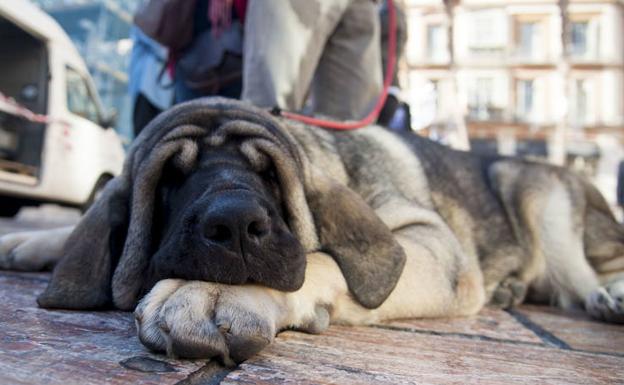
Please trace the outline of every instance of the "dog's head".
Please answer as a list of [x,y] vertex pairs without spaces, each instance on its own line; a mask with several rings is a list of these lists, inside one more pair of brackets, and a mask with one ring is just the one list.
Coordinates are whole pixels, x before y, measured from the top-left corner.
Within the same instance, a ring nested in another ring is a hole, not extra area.
[[205,99],[181,105],[161,115],[147,127],[129,152],[123,174],[112,181],[103,194],[78,225],[66,244],[66,255],[55,269],[50,285],[39,298],[41,306],[84,309],[107,306],[112,303],[120,309],[131,309],[142,295],[161,279],[176,278],[234,284],[254,283],[284,291],[295,291],[303,284],[306,264],[305,253],[321,250],[332,255],[340,267],[354,297],[365,307],[378,307],[394,288],[403,267],[404,254],[388,229],[356,193],[326,177],[307,162],[297,143],[281,124],[268,114],[240,103],[221,99]]
[[153,255],[149,261],[144,289],[149,289],[159,280],[173,277],[231,284],[256,283],[280,290],[289,291],[298,289],[303,283],[305,267],[305,251],[297,237],[289,229],[281,202],[281,193],[275,170],[269,165],[262,171],[256,171],[239,149],[238,143],[228,143],[217,147],[206,145],[198,155],[197,166],[187,175],[172,165],[168,165],[158,186],[153,225]]

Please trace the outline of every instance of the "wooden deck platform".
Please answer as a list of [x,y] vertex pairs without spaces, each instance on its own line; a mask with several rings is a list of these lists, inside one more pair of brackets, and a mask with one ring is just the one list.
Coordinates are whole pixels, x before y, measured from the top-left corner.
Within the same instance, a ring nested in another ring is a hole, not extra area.
[[283,332],[272,345],[258,355],[234,369],[221,368],[217,363],[204,360],[176,360],[149,352],[138,342],[131,314],[120,312],[49,311],[38,308],[35,301],[36,295],[43,290],[49,278],[48,274],[34,273],[0,272],[0,384],[83,384],[363,384],[528,384],[624,384],[624,327],[591,322],[583,314],[565,314],[550,308],[525,306],[511,312],[488,310],[473,318],[442,320],[406,320],[366,327],[332,327],[320,336],[294,332]]

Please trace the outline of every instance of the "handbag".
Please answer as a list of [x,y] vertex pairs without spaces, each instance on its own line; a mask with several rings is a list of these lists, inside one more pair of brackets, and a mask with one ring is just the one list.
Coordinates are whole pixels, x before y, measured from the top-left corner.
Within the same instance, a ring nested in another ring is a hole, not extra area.
[[145,34],[171,50],[175,52],[180,50],[187,46],[191,41],[193,37],[193,27],[194,13],[197,0],[149,0],[143,4],[135,14],[134,18],[134,22]]

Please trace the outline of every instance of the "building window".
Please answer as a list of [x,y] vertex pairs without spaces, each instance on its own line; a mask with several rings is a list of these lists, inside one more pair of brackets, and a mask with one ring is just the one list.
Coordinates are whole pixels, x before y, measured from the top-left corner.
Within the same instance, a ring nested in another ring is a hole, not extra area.
[[479,14],[475,15],[474,20],[474,31],[473,46],[480,47],[484,47],[491,46],[496,32],[494,29],[494,24],[493,19],[491,15],[487,13],[483,14]]
[[434,61],[440,61],[445,59],[445,51],[446,51],[443,27],[439,24],[427,25],[427,56],[429,60]]
[[535,22],[524,22],[519,24],[518,39],[518,50],[521,57],[528,58],[533,58],[537,56],[537,40],[539,36],[538,29],[539,31],[539,25]]
[[503,60],[508,41],[507,34],[507,16],[503,9],[492,9],[471,12],[469,18],[472,24],[465,39],[468,41],[468,47],[472,56],[476,58],[494,60]]
[[582,22],[571,22],[571,54],[575,56],[585,56],[588,51],[588,34],[589,24],[586,20]]
[[477,120],[489,120],[492,118],[491,113],[493,94],[493,80],[490,78],[477,78],[474,84],[474,86],[469,95],[469,114],[472,119]]
[[533,121],[534,101],[534,80],[518,80],[516,84],[516,116],[518,120],[525,121]]

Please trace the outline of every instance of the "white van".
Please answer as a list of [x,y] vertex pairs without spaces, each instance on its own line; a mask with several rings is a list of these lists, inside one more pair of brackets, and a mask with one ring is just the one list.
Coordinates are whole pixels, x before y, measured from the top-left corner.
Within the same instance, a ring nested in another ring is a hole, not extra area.
[[84,208],[89,205],[106,182],[121,172],[124,156],[121,139],[112,128],[113,119],[105,114],[86,66],[67,35],[53,19],[26,0],[0,1],[0,215],[14,215],[22,205],[55,202]]

